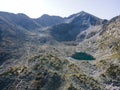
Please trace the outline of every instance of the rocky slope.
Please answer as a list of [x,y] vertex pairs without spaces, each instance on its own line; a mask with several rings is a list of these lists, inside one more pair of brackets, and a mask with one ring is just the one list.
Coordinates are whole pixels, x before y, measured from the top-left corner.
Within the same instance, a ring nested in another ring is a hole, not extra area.
[[119,74],[120,66],[119,68],[120,60],[120,54],[119,50],[120,46],[120,40],[119,42],[120,38],[119,36],[120,34],[120,16],[118,16],[114,18],[109,21],[105,24],[99,33],[90,39],[88,40],[86,40],[78,45],[78,51],[85,51],[91,54],[96,57],[97,61],[96,62],[97,68],[98,66],[101,70],[98,72],[97,73],[98,79],[99,77],[101,81],[107,85],[109,85],[107,86],[109,87],[105,86],[111,90],[119,90],[120,88],[119,78]]

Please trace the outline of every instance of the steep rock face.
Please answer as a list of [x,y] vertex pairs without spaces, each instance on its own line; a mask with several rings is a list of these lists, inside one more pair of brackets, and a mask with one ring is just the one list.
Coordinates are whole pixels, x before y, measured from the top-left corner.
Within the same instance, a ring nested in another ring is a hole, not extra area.
[[89,39],[96,35],[102,30],[103,24],[99,25],[93,26],[91,26],[86,30],[81,32],[81,33],[77,35],[76,41],[79,42]]

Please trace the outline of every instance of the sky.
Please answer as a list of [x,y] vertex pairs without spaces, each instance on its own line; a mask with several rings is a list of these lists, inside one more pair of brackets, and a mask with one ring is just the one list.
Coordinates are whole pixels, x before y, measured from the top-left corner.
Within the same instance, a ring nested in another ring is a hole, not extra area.
[[16,14],[19,13],[23,13],[27,15],[32,18],[37,18],[44,14],[54,15],[63,16],[61,17],[66,17],[72,14],[79,13],[77,12],[83,11],[87,12],[96,16],[103,19],[110,19],[118,15],[120,15],[120,0],[0,0],[0,11],[11,12]]

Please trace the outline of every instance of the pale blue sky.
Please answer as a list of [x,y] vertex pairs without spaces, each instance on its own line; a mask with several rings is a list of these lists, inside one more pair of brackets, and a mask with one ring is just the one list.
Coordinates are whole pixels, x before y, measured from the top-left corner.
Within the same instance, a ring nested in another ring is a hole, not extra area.
[[66,17],[72,14],[77,13],[81,11],[84,11],[92,14],[96,16],[105,19],[103,18],[108,19],[109,19],[115,16],[120,15],[120,0],[0,0],[0,11],[5,11],[15,13],[24,13],[33,18],[35,18],[39,17],[44,14],[55,15],[60,15],[58,16]]

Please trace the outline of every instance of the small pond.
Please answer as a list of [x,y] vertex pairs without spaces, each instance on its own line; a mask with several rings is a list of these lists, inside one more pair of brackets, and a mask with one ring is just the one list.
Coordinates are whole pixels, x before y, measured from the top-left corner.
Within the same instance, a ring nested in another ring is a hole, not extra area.
[[76,53],[72,55],[71,58],[78,60],[95,60],[95,58],[91,55],[85,52],[74,52]]

